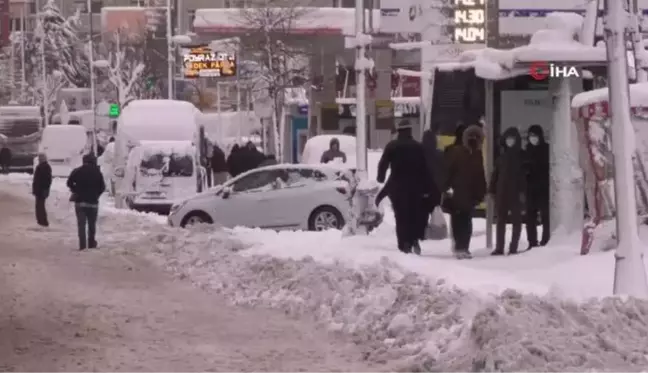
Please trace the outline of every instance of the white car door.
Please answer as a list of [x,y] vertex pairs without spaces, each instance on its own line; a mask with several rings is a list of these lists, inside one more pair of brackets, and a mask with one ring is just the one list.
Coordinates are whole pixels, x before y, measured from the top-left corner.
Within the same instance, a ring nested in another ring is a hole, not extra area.
[[317,192],[315,186],[318,181],[316,177],[323,174],[316,175],[313,170],[296,168],[291,168],[282,169],[280,177],[283,181],[281,188],[277,189],[269,194],[270,198],[267,202],[269,210],[273,212],[273,225],[267,227],[278,229],[285,229],[294,228],[305,225],[307,217],[314,208],[314,204],[317,200]]
[[275,170],[258,170],[250,173],[227,185],[232,189],[227,195],[221,192],[218,198],[223,199],[216,204],[214,213],[216,221],[228,227],[244,226],[249,227],[261,227],[266,226],[268,221],[272,221],[273,212],[263,206],[264,201],[268,200],[267,193],[273,191],[272,183],[277,179]]

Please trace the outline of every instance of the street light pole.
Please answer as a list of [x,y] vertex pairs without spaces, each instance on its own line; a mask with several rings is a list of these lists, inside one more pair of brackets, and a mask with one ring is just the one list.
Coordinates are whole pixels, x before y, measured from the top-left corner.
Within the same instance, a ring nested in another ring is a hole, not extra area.
[[617,245],[615,256],[615,270],[613,290],[615,295],[628,295],[643,298],[648,297],[648,282],[643,260],[643,247],[639,239],[636,206],[635,185],[632,160],[635,142],[630,110],[630,99],[628,79],[625,30],[628,13],[624,10],[623,2],[616,0],[605,0],[605,20],[604,25],[608,64],[609,99],[611,112],[611,134],[612,148],[614,156],[614,172],[616,211]]
[[167,69],[168,91],[168,98],[169,100],[173,99],[173,61],[174,59],[172,35],[172,21],[171,12],[172,8],[171,4],[171,0],[167,0],[166,5],[166,28],[167,50],[168,54],[167,59]]
[[93,154],[98,155],[96,119],[96,109],[95,86],[94,58],[93,41],[93,23],[92,4],[92,0],[87,0],[87,10],[89,22],[88,54],[89,60],[90,78],[90,102],[92,113],[92,129],[93,133],[92,140]]
[[356,54],[355,68],[357,76],[356,101],[356,165],[358,177],[361,180],[366,179],[367,175],[367,146],[366,142],[367,136],[366,109],[366,48],[364,34],[365,25],[364,24],[364,0],[356,0],[355,5],[355,20]]

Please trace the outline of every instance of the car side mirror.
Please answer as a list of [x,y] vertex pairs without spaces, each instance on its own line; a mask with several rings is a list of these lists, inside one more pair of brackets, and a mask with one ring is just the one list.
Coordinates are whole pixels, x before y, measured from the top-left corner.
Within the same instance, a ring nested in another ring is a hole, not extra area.
[[232,190],[231,192],[231,188],[227,187],[225,187],[222,189],[221,196],[223,199],[228,199],[230,197]]

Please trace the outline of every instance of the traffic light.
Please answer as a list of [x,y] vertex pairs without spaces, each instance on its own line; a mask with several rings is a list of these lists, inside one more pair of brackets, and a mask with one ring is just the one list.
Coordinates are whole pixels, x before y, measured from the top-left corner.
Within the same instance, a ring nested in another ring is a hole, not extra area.
[[120,109],[119,104],[110,104],[109,109],[108,116],[112,118],[115,118],[119,116],[120,114]]

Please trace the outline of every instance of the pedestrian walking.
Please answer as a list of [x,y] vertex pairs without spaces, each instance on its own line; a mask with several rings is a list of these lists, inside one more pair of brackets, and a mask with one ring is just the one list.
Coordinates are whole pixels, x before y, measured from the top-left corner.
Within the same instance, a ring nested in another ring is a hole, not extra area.
[[320,162],[323,163],[328,163],[333,161],[336,159],[340,159],[345,164],[347,160],[346,154],[340,149],[340,143],[338,138],[332,138],[329,144],[329,148],[322,154]]
[[[538,125],[532,125],[529,129],[527,135],[527,146],[525,150],[526,198],[526,204],[525,209],[526,215],[526,219],[525,223],[529,247],[528,249],[538,246],[544,246],[550,241],[550,183],[549,146],[545,139],[542,127]],[[542,226],[542,234],[540,242],[538,240],[537,225],[539,219]]]
[[[439,203],[440,195],[427,169],[423,146],[412,137],[412,127],[408,121],[401,121],[396,128],[397,137],[386,145],[378,165],[377,181],[385,184],[380,194],[388,196],[391,202],[396,222],[396,232],[398,248],[403,253],[414,253],[420,255],[421,251],[420,242],[424,237],[427,215],[431,209]],[[389,178],[385,183],[387,170],[391,171]]]
[[104,179],[93,155],[89,154],[83,157],[83,165],[73,170],[68,179],[67,185],[72,194],[70,200],[74,202],[77,221],[79,244],[79,249],[84,250],[88,248],[97,248],[96,233],[96,226],[98,214],[99,202],[99,198],[105,190],[105,186]]
[[486,191],[485,173],[483,164],[482,147],[484,136],[483,131],[479,125],[473,125],[466,127],[460,124],[455,131],[455,142],[444,151],[445,168],[443,190],[443,207],[450,215],[450,224],[454,243],[453,252],[458,259],[471,259],[470,246],[473,229],[472,220],[475,208],[483,201]]
[[226,158],[225,154],[221,148],[215,143],[213,146],[211,158],[210,163],[211,169],[213,176],[213,185],[220,185],[227,181],[228,175],[228,170]]
[[0,171],[4,174],[9,174],[12,158],[12,153],[8,146],[5,143],[0,150]]
[[49,223],[46,208],[46,200],[49,196],[52,182],[52,170],[45,154],[41,152],[38,156],[38,162],[39,162],[34,171],[32,186],[32,193],[35,198],[35,213],[37,224],[43,227],[48,227]]
[[494,195],[496,220],[496,246],[491,255],[504,255],[506,228],[508,222],[512,223],[512,235],[508,253],[512,255],[518,253],[519,240],[521,233],[523,200],[526,187],[526,178],[520,132],[516,128],[510,127],[502,134],[503,144],[503,152],[498,156],[489,186],[489,193]]

